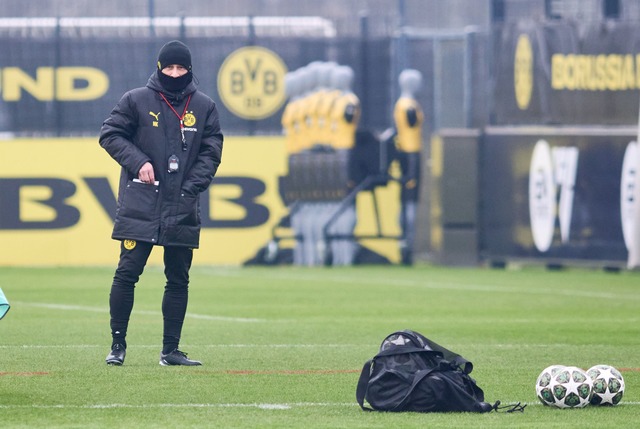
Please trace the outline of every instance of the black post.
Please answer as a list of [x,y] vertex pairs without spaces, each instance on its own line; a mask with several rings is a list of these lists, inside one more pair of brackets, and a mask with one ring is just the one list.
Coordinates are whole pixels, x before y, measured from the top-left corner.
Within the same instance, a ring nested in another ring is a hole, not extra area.
[[359,17],[360,25],[360,48],[359,63],[361,85],[360,87],[362,92],[359,95],[361,107],[361,117],[360,121],[363,129],[368,129],[372,128],[367,120],[368,116],[369,96],[368,96],[370,84],[369,86],[368,63],[369,63],[368,46],[368,16],[366,12],[361,12]]
[[149,27],[148,52],[149,58],[148,65],[154,65],[154,69],[158,66],[155,66],[157,58],[157,54],[160,48],[158,41],[156,38],[155,24],[154,20],[155,16],[155,0],[148,0],[148,9]]
[[154,22],[155,14],[155,0],[148,0],[148,7],[149,27],[150,35],[151,39],[154,39],[156,34],[155,33],[155,26]]
[[562,19],[561,15],[557,14],[553,7],[554,0],[545,0],[545,15],[546,15],[548,19]]
[[184,12],[181,12],[179,16],[180,20],[180,40],[184,42],[186,41],[186,32],[185,19]]
[[399,16],[399,21],[400,33],[398,43],[398,73],[394,77],[394,81],[396,81],[398,76],[401,71],[405,69],[410,67],[408,56],[408,38],[406,32],[407,21],[406,12],[405,0],[399,0],[398,8]]
[[620,15],[620,0],[603,0],[602,6],[603,8],[603,16],[607,19],[619,19]]
[[58,99],[57,86],[57,71],[61,65],[61,46],[62,40],[61,33],[60,18],[58,17],[56,21],[55,40],[54,63],[54,75],[53,79],[54,91],[54,96],[52,101],[52,105],[54,112],[55,123],[54,127],[56,136],[59,137],[62,135],[63,119],[62,104]]
[[[256,35],[254,21],[254,17],[249,15],[248,40],[248,46],[254,46],[256,43]],[[248,124],[247,129],[249,136],[254,136],[256,133],[257,124],[257,120],[253,119],[247,119]]]
[[492,22],[504,22],[505,18],[506,10],[505,0],[492,0],[491,4],[492,8],[491,12]]

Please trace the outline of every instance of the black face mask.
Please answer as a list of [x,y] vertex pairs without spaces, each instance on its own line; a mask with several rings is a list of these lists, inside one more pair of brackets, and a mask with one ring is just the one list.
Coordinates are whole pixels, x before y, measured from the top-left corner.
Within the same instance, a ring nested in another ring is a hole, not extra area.
[[177,92],[181,91],[186,88],[193,79],[193,75],[191,71],[182,76],[176,78],[166,75],[158,68],[157,74],[162,87],[168,91],[173,92]]

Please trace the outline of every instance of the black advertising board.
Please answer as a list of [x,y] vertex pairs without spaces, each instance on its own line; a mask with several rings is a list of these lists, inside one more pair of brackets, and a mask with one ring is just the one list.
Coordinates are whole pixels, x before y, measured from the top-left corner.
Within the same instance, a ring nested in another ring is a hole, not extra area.
[[632,214],[632,179],[635,173],[634,161],[638,158],[636,146],[636,130],[632,128],[568,128],[514,127],[510,128],[489,128],[484,135],[479,156],[480,174],[480,249],[482,259],[490,261],[504,261],[516,259],[535,259],[548,263],[554,263],[583,261],[597,265],[625,265],[627,258],[625,239],[629,239],[629,227]]
[[[158,51],[167,38],[150,39],[142,36],[66,37],[22,37],[0,34],[0,44],[3,50],[0,59],[0,132],[12,133],[18,136],[68,136],[97,135],[104,120],[126,91],[145,85],[155,71]],[[255,87],[259,95],[283,91],[283,74],[305,66],[312,61],[325,61],[330,49],[340,64],[350,66],[354,71],[353,91],[370,102],[363,104],[362,126],[385,130],[392,118],[388,113],[389,99],[390,39],[374,39],[355,43],[353,38],[340,39],[338,45],[330,38],[262,37],[254,41],[240,37],[203,37],[183,37],[192,52],[194,75],[199,89],[216,101],[224,131],[226,135],[282,134],[282,106],[275,105],[264,116],[249,118],[239,116],[222,98],[222,93],[244,94],[247,87]],[[242,55],[241,50],[249,47],[270,51],[282,61],[282,67],[275,68],[267,60],[271,55],[258,56]],[[218,83],[222,66],[235,52],[240,60],[226,69],[226,79],[220,79],[221,92]],[[247,98],[254,106],[265,103],[265,97]],[[364,73],[371,70],[372,76],[365,79]],[[366,58],[358,49],[367,51]]]
[[596,22],[578,26],[574,21],[552,20],[543,22],[523,21],[505,23],[494,28],[495,75],[493,124],[497,126],[522,125],[605,125],[626,126],[636,124],[638,119],[640,76],[640,31],[635,23],[618,21]]

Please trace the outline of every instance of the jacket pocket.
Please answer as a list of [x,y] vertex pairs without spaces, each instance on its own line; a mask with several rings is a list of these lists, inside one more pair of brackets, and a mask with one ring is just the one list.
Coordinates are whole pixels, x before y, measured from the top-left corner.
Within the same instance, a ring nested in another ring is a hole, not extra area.
[[199,195],[192,195],[181,191],[181,195],[176,216],[176,225],[197,226],[200,224],[199,203]]
[[158,186],[130,181],[126,185],[117,215],[117,217],[124,218],[129,218],[144,221],[149,221],[156,218],[156,211],[159,194],[159,190]]

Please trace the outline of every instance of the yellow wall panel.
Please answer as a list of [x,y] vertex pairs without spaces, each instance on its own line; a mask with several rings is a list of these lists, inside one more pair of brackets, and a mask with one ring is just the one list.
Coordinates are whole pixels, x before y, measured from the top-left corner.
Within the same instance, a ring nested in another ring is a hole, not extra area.
[[[0,176],[0,243],[0,265],[116,265],[120,243],[111,239],[112,219],[120,168],[99,145],[97,138],[21,139],[1,141],[0,146],[4,161]],[[278,193],[278,177],[286,175],[287,165],[283,137],[229,137],[225,139],[222,163],[216,177],[217,183],[208,190],[209,207],[203,210],[204,215],[200,246],[194,257],[194,264],[238,265],[251,258],[271,237],[273,227],[287,212]],[[381,208],[386,230],[397,228],[397,191],[388,188],[381,191]],[[374,223],[369,203],[361,204],[359,199],[357,230],[369,232]],[[247,185],[264,191],[246,198],[265,215],[256,221],[244,204],[236,201],[247,195]],[[390,259],[396,260],[396,243],[383,240],[369,246]],[[157,248],[152,254],[149,264],[162,264],[162,250]]]

